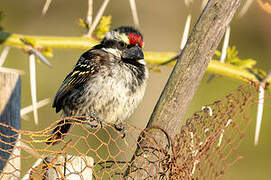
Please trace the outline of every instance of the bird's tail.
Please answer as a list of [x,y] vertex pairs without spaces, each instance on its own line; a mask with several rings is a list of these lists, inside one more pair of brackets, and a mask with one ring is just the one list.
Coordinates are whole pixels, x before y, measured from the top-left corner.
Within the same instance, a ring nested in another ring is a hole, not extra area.
[[65,120],[60,121],[57,125],[57,126],[52,132],[50,136],[46,141],[46,144],[51,145],[55,145],[59,143],[69,131],[72,125],[70,121],[63,119]]

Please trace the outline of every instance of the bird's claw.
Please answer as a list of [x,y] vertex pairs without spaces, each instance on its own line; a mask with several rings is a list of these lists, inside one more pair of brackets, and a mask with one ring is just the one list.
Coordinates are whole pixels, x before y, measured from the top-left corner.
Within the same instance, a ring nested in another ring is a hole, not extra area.
[[103,125],[103,124],[99,117],[92,113],[87,113],[89,114],[85,114],[84,117],[84,118],[79,119],[84,121],[83,123],[90,127],[90,128],[95,129],[99,127],[99,125],[102,129]]
[[116,130],[122,134],[122,137],[120,138],[124,138],[126,135],[126,129],[123,125],[122,123],[118,124],[114,124],[114,126],[115,130]]

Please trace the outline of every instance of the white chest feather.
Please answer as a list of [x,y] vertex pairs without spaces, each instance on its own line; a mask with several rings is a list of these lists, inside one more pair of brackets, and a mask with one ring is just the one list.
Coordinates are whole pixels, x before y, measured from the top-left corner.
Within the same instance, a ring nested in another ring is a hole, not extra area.
[[85,91],[86,95],[82,97],[81,102],[83,102],[81,107],[76,114],[80,114],[93,113],[97,116],[103,121],[109,123],[119,123],[127,119],[131,115],[142,99],[144,95],[146,86],[146,80],[148,76],[147,70],[145,70],[145,77],[139,86],[139,82],[135,80],[135,75],[125,67],[118,66],[113,69],[109,72],[101,72],[88,83]]

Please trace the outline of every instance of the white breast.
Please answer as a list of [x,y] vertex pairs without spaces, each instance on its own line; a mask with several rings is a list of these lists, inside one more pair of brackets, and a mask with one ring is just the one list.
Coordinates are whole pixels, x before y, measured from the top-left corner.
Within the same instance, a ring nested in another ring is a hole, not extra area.
[[83,100],[83,105],[79,113],[86,112],[93,113],[99,117],[103,121],[109,123],[119,123],[127,119],[131,115],[142,99],[144,95],[146,86],[146,80],[148,77],[148,72],[146,68],[145,79],[141,85],[137,87],[133,93],[130,87],[134,82],[134,78],[135,78],[129,69],[124,69],[128,67],[119,66],[115,66],[110,72],[104,72],[100,73],[91,81],[89,81],[88,87],[85,93],[89,94],[85,97],[95,97],[93,98]]

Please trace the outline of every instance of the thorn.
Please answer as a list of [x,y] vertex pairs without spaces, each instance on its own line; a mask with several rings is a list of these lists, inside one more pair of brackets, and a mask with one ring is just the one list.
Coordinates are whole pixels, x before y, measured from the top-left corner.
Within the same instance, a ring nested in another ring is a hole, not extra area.
[[[21,117],[26,115],[26,114],[31,112],[32,110],[33,112],[33,105],[29,105],[31,106],[28,106],[24,108],[21,109],[20,112]],[[38,102],[37,103],[37,108],[40,108],[48,104],[49,104],[50,100],[50,98],[47,98],[42,100]]]
[[105,9],[107,6],[110,0],[104,0],[104,1],[97,14],[94,20],[92,25],[91,26],[87,35],[89,37],[91,37],[91,35],[95,29],[99,22],[105,10]]
[[134,23],[136,27],[136,28],[140,28],[139,20],[137,12],[135,0],[129,0],[132,13]]
[[48,61],[46,57],[42,55],[39,51],[34,48],[30,46],[30,48],[29,53],[32,54],[33,54],[38,58],[45,64],[51,68],[52,68],[52,64]]
[[223,46],[222,49],[222,53],[220,58],[220,62],[223,63],[225,62],[227,54],[227,49],[229,44],[230,34],[230,26],[227,26],[224,38]]
[[45,15],[52,1],[53,0],[46,0],[46,1],[43,8],[42,13],[43,17]]
[[184,0],[185,5],[188,7],[193,3],[193,0]]
[[86,20],[89,28],[91,27],[92,21],[93,7],[93,0],[88,0],[88,9],[87,16]]
[[190,13],[187,17],[185,26],[183,34],[181,43],[180,48],[181,51],[184,47],[187,41],[189,33],[189,30],[191,22],[191,17]]
[[266,84],[270,78],[271,76],[271,71],[269,71],[265,77],[260,83],[259,88],[259,98],[258,98],[259,100],[257,108],[256,126],[255,133],[254,145],[256,146],[258,145],[260,132],[261,125],[263,113],[264,103],[264,95],[265,91],[264,89],[266,85]]
[[31,93],[32,99],[33,109],[34,117],[34,121],[36,125],[38,124],[38,120],[37,103],[37,96],[36,79],[36,71],[35,58],[34,54],[30,54],[29,56],[29,60],[30,76]]
[[1,54],[0,59],[0,68],[4,63],[6,58],[9,52],[10,48],[9,46],[5,46]]
[[252,4],[254,1],[255,0],[247,0],[241,10],[238,16],[239,16],[239,18],[243,17],[246,12],[247,12],[249,8]]
[[259,86],[259,100],[257,110],[256,125],[255,134],[254,145],[257,146],[259,141],[259,137],[261,125],[263,112],[264,98],[264,88],[261,86]]

